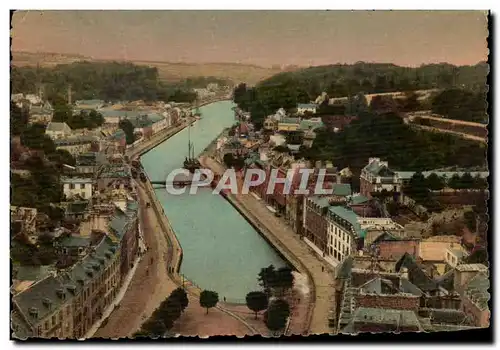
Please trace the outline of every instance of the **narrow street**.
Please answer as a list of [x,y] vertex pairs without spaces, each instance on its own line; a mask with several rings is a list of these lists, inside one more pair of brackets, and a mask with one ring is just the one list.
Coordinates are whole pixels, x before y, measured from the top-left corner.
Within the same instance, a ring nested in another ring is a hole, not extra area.
[[[137,268],[135,275],[118,308],[110,316],[106,325],[100,328],[93,337],[112,338],[128,337],[133,335],[160,304],[177,286],[167,273],[167,254],[168,250],[167,241],[161,229],[153,208],[146,208],[147,195],[143,187],[139,185],[137,187],[140,204],[144,237],[148,250]],[[217,335],[231,335],[242,336],[253,333],[244,323],[230,315],[216,308],[211,309],[207,316],[206,310],[200,306],[198,298],[189,294],[189,305],[183,314],[174,326],[173,331],[182,335],[212,336]]]

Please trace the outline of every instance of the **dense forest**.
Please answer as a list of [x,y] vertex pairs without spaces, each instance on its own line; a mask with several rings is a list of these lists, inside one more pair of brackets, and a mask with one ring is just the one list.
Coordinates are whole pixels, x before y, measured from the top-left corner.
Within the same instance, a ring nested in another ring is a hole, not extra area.
[[[238,85],[234,91],[234,100],[240,108],[251,113],[253,121],[259,126],[267,115],[273,113],[280,107],[287,109],[293,108],[299,103],[306,103],[313,100],[323,92],[327,93],[330,98],[350,96],[351,98],[359,94],[364,94],[403,91],[403,92],[427,89],[439,89],[452,90],[451,95],[454,103],[458,101],[459,105],[452,108],[442,99],[437,101],[435,106],[429,106],[437,112],[455,119],[461,119],[475,121],[484,121],[485,117],[484,113],[487,87],[486,80],[490,68],[485,62],[472,66],[455,66],[447,64],[438,64],[426,65],[416,68],[402,67],[391,64],[358,63],[353,65],[336,65],[313,67],[291,72],[286,72],[278,74],[265,80],[251,88],[243,84]],[[462,113],[470,109],[474,111],[470,113]],[[446,101],[450,96],[443,96]],[[457,90],[464,91],[457,94]],[[353,112],[347,109],[346,113]]]
[[358,170],[365,166],[369,157],[379,157],[389,162],[391,168],[409,171],[421,171],[456,165],[460,167],[481,167],[486,165],[486,146],[476,142],[463,139],[448,134],[432,133],[415,130],[403,122],[402,118],[395,114],[378,115],[371,112],[362,112],[354,121],[341,132],[335,133],[325,129],[318,129],[316,138],[311,149],[303,149],[298,156],[314,160],[331,160],[339,167],[350,167]]
[[70,64],[59,65],[50,68],[40,67],[12,67],[11,71],[12,93],[37,93],[39,86],[43,86],[46,97],[55,95],[66,96],[69,84],[71,84],[73,100],[90,99],[101,99],[107,101],[130,100],[161,101],[191,102],[197,99],[192,87],[201,82],[195,80],[189,82],[167,83],[160,81],[157,68],[144,66],[140,66],[129,63],[105,62],[79,62]]

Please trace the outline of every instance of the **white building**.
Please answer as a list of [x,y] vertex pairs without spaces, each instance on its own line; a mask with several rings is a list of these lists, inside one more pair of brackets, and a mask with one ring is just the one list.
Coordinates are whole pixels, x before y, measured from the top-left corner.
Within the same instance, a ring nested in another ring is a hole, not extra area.
[[386,161],[381,161],[380,158],[369,158],[369,163],[362,169],[360,177],[360,193],[365,196],[370,198],[372,192],[380,192],[384,190],[397,192],[401,192],[402,181],[397,172],[390,170]]
[[93,180],[90,178],[72,178],[62,177],[61,182],[63,186],[63,192],[65,196],[69,199],[74,197],[79,196],[84,199],[91,199],[93,192]]
[[325,259],[335,266],[342,261],[356,250],[356,239],[362,235],[362,231],[361,226],[358,221],[358,216],[351,210],[341,206],[330,206],[326,215],[327,225],[327,249],[325,255]]
[[57,122],[49,122],[47,126],[45,132],[45,134],[54,140],[54,139],[58,139],[66,137],[71,135],[72,131],[70,127],[65,123]]
[[446,250],[445,257],[444,261],[445,260],[447,264],[454,268],[464,260],[468,255],[468,253],[460,246],[459,246],[455,248],[447,248]]
[[316,104],[298,104],[297,109],[297,114],[302,115],[307,112],[309,112],[315,114],[318,107],[318,105]]

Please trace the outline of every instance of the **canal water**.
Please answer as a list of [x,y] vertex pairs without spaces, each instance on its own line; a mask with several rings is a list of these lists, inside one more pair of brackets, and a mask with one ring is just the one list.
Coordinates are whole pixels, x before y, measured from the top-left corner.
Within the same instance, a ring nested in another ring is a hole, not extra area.
[[[201,288],[218,292],[221,302],[225,296],[227,301],[244,303],[246,294],[251,291],[259,290],[257,277],[260,269],[272,264],[278,268],[287,265],[274,250],[246,220],[220,195],[213,195],[211,189],[199,189],[197,195],[176,195],[168,194],[166,190],[159,188],[155,192],[167,215],[183,249],[183,259],[180,272]],[[141,163],[151,180],[164,180],[170,171],[181,167],[188,152],[188,130],[185,129],[142,156]],[[223,129],[234,124],[233,102],[223,101],[201,107],[202,119],[197,121],[190,131],[196,154],[201,153],[220,133]]]

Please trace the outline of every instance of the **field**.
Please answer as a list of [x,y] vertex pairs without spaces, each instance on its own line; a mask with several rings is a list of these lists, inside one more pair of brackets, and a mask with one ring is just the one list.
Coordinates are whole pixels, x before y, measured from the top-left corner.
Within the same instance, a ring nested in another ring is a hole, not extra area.
[[[157,62],[149,61],[131,61],[133,64],[144,65],[158,68],[160,78],[167,81],[178,81],[189,77],[202,76],[211,76],[229,79],[236,83],[243,82],[252,85],[281,71],[278,69],[261,67],[253,65],[230,63],[210,63],[206,64],[186,63]],[[35,66],[38,64],[42,67],[52,67],[61,64],[67,64],[84,60],[89,61],[106,61],[98,59],[76,55],[49,53],[12,52],[12,59],[11,64],[17,66]]]

